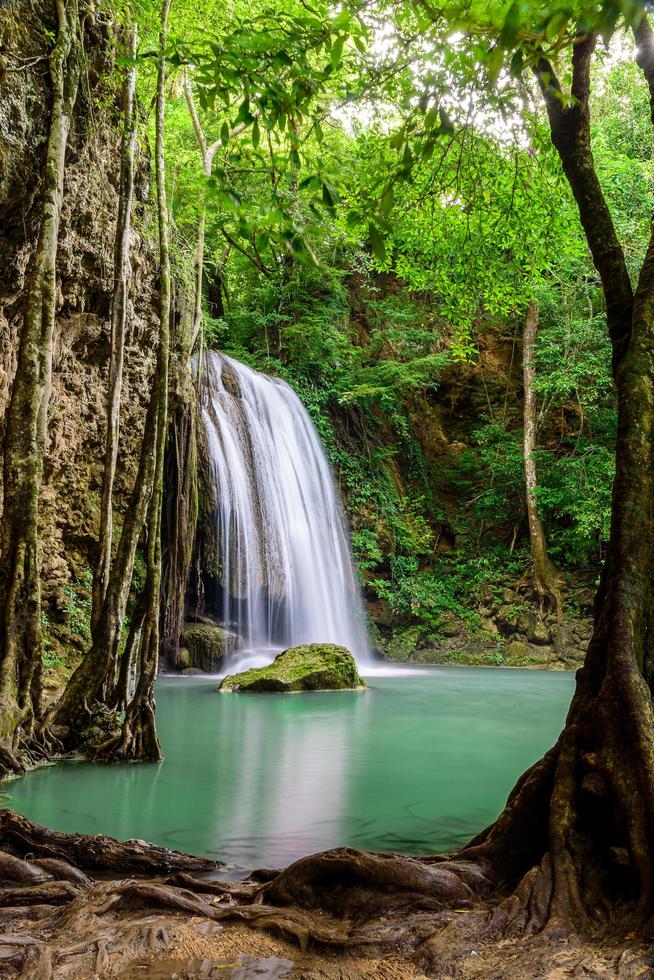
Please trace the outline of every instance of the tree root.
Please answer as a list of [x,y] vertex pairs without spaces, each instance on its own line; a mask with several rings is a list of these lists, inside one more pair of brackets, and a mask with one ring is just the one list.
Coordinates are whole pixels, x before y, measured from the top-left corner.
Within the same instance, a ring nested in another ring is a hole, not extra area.
[[107,740],[96,748],[91,757],[92,761],[110,763],[139,762],[160,762],[164,758],[156,732],[156,725],[153,705],[146,699],[136,704],[132,703],[128,707],[120,734]]
[[35,854],[65,862],[79,869],[95,869],[122,873],[131,872],[146,874],[168,874],[174,871],[210,871],[222,867],[221,863],[156,846],[140,841],[121,842],[104,835],[69,835],[45,828],[10,810],[4,808],[0,813],[0,848],[22,855]]
[[19,776],[24,774],[26,770],[25,766],[14,752],[13,753],[5,743],[0,742],[0,779],[15,776]]
[[[199,876],[197,872],[216,871],[217,864],[135,841],[122,843],[107,837],[59,834],[7,810],[0,812],[0,911],[4,932],[0,938],[1,959],[30,980],[76,980],[119,973],[119,968],[144,956],[156,956],[170,944],[170,933],[186,922],[242,925],[269,933],[305,951],[312,950],[328,958],[335,955],[374,957],[400,953],[432,977],[457,974],[459,958],[470,956],[471,949],[496,946],[501,938],[536,934],[544,958],[552,941],[554,878],[551,857],[547,853],[509,895],[498,890],[489,864],[469,858],[470,853],[417,859],[394,854],[371,854],[345,847],[304,858],[279,873],[268,870],[236,884]],[[82,869],[97,868],[105,880],[93,881]],[[123,877],[136,871],[140,877]]]

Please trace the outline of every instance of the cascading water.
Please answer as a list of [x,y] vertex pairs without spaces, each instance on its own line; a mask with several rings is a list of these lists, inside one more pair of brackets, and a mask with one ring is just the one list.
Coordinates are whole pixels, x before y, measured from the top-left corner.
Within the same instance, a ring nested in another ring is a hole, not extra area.
[[243,644],[239,656],[250,664],[269,662],[277,650],[309,642],[337,643],[346,646],[360,662],[368,659],[368,645],[360,597],[339,497],[319,436],[297,394],[283,381],[257,372],[224,355],[208,351],[203,373],[205,395],[203,413],[214,502],[217,551],[215,574],[221,588],[223,624],[238,633]]

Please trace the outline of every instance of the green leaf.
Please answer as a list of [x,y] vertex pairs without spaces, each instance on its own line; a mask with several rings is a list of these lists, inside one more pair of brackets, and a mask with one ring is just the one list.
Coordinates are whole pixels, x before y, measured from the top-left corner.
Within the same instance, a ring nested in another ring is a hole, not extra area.
[[439,107],[440,126],[441,132],[446,133],[452,133],[454,130],[454,126],[446,111],[443,107]]
[[247,123],[252,122],[254,118],[250,110],[250,103],[247,97],[240,106],[236,122],[238,124],[243,122]]
[[491,83],[494,83],[498,77],[504,62],[504,51],[501,45],[497,44],[489,54],[487,62],[487,70],[489,79]]
[[425,128],[428,130],[433,128],[436,124],[439,117],[439,106],[434,106],[430,108],[426,114],[425,121]]
[[221,136],[220,136],[223,146],[227,145],[229,141],[230,130],[228,124],[224,122],[221,128]]
[[345,40],[345,36],[339,36],[332,47],[330,57],[331,64],[335,70],[341,62]]
[[511,47],[516,39],[521,27],[522,15],[522,3],[516,0],[509,9],[506,15],[500,36],[501,44],[506,48]]
[[384,263],[386,256],[386,247],[384,238],[376,226],[370,222],[368,231],[369,233],[369,240],[373,253],[380,263]]
[[383,214],[387,217],[390,215],[394,201],[394,189],[392,184],[389,184],[384,191],[381,198],[381,206]]
[[327,184],[327,183],[323,181],[322,186],[322,198],[323,202],[328,209],[333,212],[335,208],[335,199],[331,189]]
[[260,128],[257,120],[255,119],[253,124],[252,131],[252,143],[255,149],[259,146],[260,140]]

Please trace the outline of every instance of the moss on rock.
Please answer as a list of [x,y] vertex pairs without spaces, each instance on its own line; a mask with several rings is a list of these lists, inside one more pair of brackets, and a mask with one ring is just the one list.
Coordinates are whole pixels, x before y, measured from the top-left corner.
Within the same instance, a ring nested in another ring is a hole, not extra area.
[[218,688],[221,693],[232,692],[252,693],[266,692],[293,693],[307,691],[364,689],[366,685],[359,674],[353,657],[345,647],[328,644],[305,644],[288,650],[278,655],[272,664],[225,677]]
[[184,652],[183,658],[179,661],[178,666],[185,668],[193,667],[210,673],[218,671],[222,665],[225,654],[233,652],[239,644],[239,638],[236,634],[217,626],[204,623],[192,623],[185,626],[181,639],[181,647]]

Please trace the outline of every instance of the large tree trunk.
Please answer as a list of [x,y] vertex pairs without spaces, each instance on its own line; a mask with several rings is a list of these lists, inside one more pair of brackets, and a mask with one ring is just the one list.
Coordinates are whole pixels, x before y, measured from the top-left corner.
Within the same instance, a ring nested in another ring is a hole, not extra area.
[[113,492],[118,452],[121,396],[124,354],[124,342],[127,317],[130,255],[131,218],[134,178],[134,155],[136,132],[135,100],[137,31],[133,26],[130,31],[128,53],[132,60],[123,84],[123,126],[119,199],[114,256],[114,289],[111,314],[111,340],[107,398],[107,421],[99,535],[99,555],[93,578],[91,627],[93,632],[98,624],[108,585],[112,554],[113,534]]
[[3,491],[4,496],[0,536],[0,743],[0,771],[21,771],[21,763],[14,757],[22,734],[29,737],[40,714],[41,637],[40,632],[41,599],[38,521],[52,364],[52,346],[56,298],[56,259],[63,192],[66,150],[81,70],[82,42],[77,0],[57,0],[58,36],[49,58],[52,93],[51,123],[46,154],[43,194],[43,216],[27,292],[25,314],[21,332],[17,368],[7,418],[4,452]]
[[536,459],[537,409],[537,398],[534,384],[536,375],[535,354],[539,317],[539,307],[537,301],[533,300],[529,303],[523,331],[523,373],[524,391],[523,436],[526,503],[533,568],[533,582],[541,603],[547,603],[556,611],[557,617],[561,616],[561,597],[556,572],[549,558],[545,533],[538,510],[537,497],[537,489],[538,485]]
[[617,365],[619,419],[610,547],[597,599],[594,633],[584,667],[580,670],[566,725],[556,747],[521,780],[498,821],[463,853],[463,857],[488,860],[501,881],[515,885],[521,875],[527,873],[508,912],[513,923],[533,930],[550,923],[587,927],[619,912],[632,924],[644,923],[654,914],[654,713],[651,694],[654,681],[654,644],[652,631],[654,610],[654,410],[651,403],[654,384],[654,242],[653,238],[635,296],[629,347]]
[[[634,297],[625,261],[595,170],[590,141],[590,65],[596,39],[593,35],[581,39],[573,49],[572,103],[561,99],[559,83],[551,65],[543,59],[535,68],[547,108],[553,141],[575,196],[590,249],[604,287],[618,401],[618,430],[610,544],[596,601],[594,631],[585,664],[578,674],[576,689],[563,733],[549,754],[522,777],[498,820],[463,852],[462,857],[487,861],[500,881],[518,887],[498,915],[504,922],[532,932],[547,925],[586,927],[620,916],[630,926],[644,924],[654,913],[654,714],[652,696],[654,681],[654,387],[654,230]],[[654,103],[654,42],[646,19],[637,32],[639,60],[649,81]]]

